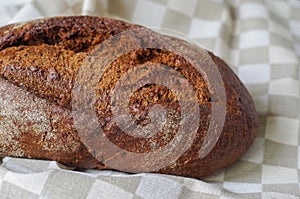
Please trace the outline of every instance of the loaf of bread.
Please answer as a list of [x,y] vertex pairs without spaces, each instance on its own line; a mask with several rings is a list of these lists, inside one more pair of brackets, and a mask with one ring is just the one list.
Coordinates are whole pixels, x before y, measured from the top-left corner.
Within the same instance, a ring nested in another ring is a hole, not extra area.
[[141,26],[106,18],[86,16],[74,16],[43,19],[21,24],[14,24],[0,28],[0,158],[7,156],[57,161],[68,166],[84,169],[113,169],[131,173],[151,172],[197,178],[201,178],[236,161],[249,147],[255,138],[258,126],[257,115],[253,101],[245,87],[224,61],[207,51],[185,41],[172,37],[159,34]]

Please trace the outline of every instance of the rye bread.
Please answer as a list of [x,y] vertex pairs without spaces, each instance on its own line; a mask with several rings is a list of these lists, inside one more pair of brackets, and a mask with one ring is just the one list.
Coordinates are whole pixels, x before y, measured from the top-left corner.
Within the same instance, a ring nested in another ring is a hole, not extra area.
[[[195,92],[200,112],[199,127],[190,147],[178,158],[170,164],[152,172],[198,178],[206,176],[234,162],[247,150],[254,140],[258,128],[257,113],[252,99],[246,88],[224,61],[207,51],[205,55],[216,64],[224,84],[226,100],[211,95],[209,91],[212,87],[188,60],[174,52],[160,49],[160,46],[172,45],[165,41],[173,41],[175,46],[190,48],[190,54],[201,63],[206,72],[210,73],[209,63],[200,50],[184,41],[155,33],[141,26],[107,18],[84,16],[59,17],[37,20],[23,24],[11,25],[0,28],[0,157],[8,156],[48,160],[54,160],[66,165],[86,169],[111,169],[106,158],[102,159],[96,154],[99,152],[87,147],[97,145],[97,133],[84,135],[91,142],[86,145],[75,126],[72,111],[72,91],[76,82],[76,77],[87,59],[98,45],[126,31],[133,31],[140,40],[123,40],[121,36],[116,44],[112,41],[107,43],[104,49],[105,59],[113,58],[115,49],[119,50],[133,45],[137,50],[129,52],[112,61],[97,84],[96,100],[94,106],[98,121],[105,134],[112,143],[123,150],[135,153],[149,153],[167,145],[176,135],[180,118],[181,107],[175,94],[165,86],[152,84],[148,84],[137,90],[130,96],[129,103],[130,114],[138,125],[144,126],[152,122],[148,115],[150,108],[159,103],[167,110],[169,125],[152,137],[145,139],[134,137],[123,132],[116,123],[111,108],[111,94],[120,79],[128,71],[140,66],[160,64],[166,65],[178,72],[189,81]],[[213,149],[204,157],[199,156],[199,152],[207,135],[212,116],[212,103],[225,103],[226,111],[224,126]],[[121,170],[133,173],[147,171],[147,164],[143,163],[144,167],[140,167],[141,163],[137,161],[125,162],[121,160],[126,154],[114,154],[112,158],[120,159],[118,163],[125,166]],[[153,44],[157,48],[144,48],[144,44]],[[178,88],[182,87],[179,82]]]

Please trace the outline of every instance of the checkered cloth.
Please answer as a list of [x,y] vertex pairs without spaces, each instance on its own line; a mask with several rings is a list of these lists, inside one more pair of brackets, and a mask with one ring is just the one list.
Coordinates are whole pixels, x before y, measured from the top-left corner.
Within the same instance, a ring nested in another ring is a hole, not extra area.
[[135,198],[247,198],[300,198],[300,150],[299,121],[300,117],[299,94],[300,22],[300,1],[294,0],[231,0],[97,0],[52,0],[47,2],[42,0],[0,0],[0,25],[49,16],[87,14],[105,16],[112,16],[150,27],[160,27],[173,29],[185,34],[222,58],[230,65],[249,90],[254,99],[260,116],[259,121],[259,133],[254,143],[248,152],[234,164],[202,180],[198,180],[164,175],[150,174],[129,175],[117,172],[88,170],[84,172],[74,171],[54,162],[7,158],[3,159],[0,168],[0,198],[120,198],[124,199]]

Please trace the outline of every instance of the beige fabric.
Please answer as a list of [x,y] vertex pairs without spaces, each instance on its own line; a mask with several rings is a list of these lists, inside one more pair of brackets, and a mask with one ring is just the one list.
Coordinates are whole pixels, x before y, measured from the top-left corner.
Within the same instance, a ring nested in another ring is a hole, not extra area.
[[0,198],[132,198],[271,198],[299,198],[300,164],[300,150],[299,121],[300,117],[299,100],[299,68],[300,46],[300,2],[296,0],[226,0],[97,0],[52,0],[47,2],[42,0],[0,0],[0,25],[43,17],[62,15],[69,15],[86,14],[115,17],[150,27],[160,27],[173,29],[185,34],[227,61],[250,91],[255,101],[260,117],[260,126],[259,133],[252,147],[241,159],[231,166],[216,173],[212,176],[202,180],[198,180],[171,176],[148,174],[129,175],[110,171],[96,171],[76,172],[51,162],[21,159],[5,158],[0,168]]

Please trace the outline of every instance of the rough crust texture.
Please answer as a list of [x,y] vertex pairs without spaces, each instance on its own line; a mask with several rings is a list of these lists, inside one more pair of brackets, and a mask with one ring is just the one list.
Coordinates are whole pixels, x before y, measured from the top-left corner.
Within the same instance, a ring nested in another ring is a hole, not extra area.
[[[75,17],[61,17],[39,20],[19,25],[12,25],[0,28],[0,157],[8,156],[54,160],[66,165],[81,168],[90,168],[105,169],[109,167],[93,158],[94,151],[89,151],[82,142],[74,126],[71,110],[72,104],[72,91],[77,74],[84,61],[97,45],[107,39],[124,31],[138,29],[138,35],[143,43],[152,42],[146,34],[149,30],[140,26],[106,18],[83,16]],[[123,55],[110,64],[106,72],[97,85],[97,97],[95,108],[99,122],[107,137],[117,146],[125,150],[138,153],[147,153],[164,146],[173,139],[178,129],[178,118],[180,118],[180,108],[177,97],[166,87],[159,85],[147,85],[135,91],[131,96],[129,102],[130,113],[138,124],[145,125],[150,122],[148,116],[149,108],[156,104],[160,104],[166,108],[168,115],[166,128],[151,138],[147,139],[136,138],[125,133],[115,124],[110,107],[110,95],[118,80],[129,70],[144,64],[164,64],[173,68],[189,80],[195,91],[201,114],[200,125],[192,145],[176,162],[155,172],[160,173],[200,178],[228,165],[235,161],[244,153],[254,140],[257,129],[257,114],[252,100],[248,92],[237,77],[221,59],[208,52],[209,56],[216,64],[222,76],[227,98],[225,123],[220,137],[212,151],[205,158],[199,158],[199,152],[208,128],[211,115],[211,104],[215,99],[209,95],[209,86],[188,61],[175,53],[156,49],[140,49]],[[120,48],[124,48],[128,45],[142,45],[130,40],[120,42]],[[184,41],[174,39],[179,45],[188,45]],[[108,58],[112,53],[108,44],[107,49]],[[131,168],[135,168],[135,162],[127,163]],[[203,59],[202,64],[207,64],[201,56],[194,59]],[[155,41],[159,45],[162,41]]]

